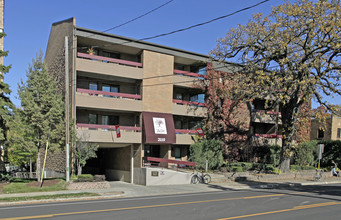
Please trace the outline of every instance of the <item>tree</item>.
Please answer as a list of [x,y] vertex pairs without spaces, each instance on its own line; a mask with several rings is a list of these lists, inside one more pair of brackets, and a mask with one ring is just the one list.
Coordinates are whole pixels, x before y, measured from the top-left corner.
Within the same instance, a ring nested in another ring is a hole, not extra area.
[[8,155],[9,162],[18,166],[24,166],[30,168],[30,177],[32,177],[32,162],[36,159],[37,151],[34,141],[34,130],[30,124],[24,123],[22,110],[14,108],[12,117],[9,121],[8,139],[6,143],[7,147]]
[[49,142],[49,150],[57,150],[64,146],[65,127],[64,116],[64,106],[62,94],[60,90],[58,90],[57,83],[48,72],[47,66],[43,61],[41,52],[39,52],[28,69],[27,74],[27,81],[20,84],[18,90],[18,94],[21,101],[22,111],[22,119],[24,124],[32,126],[33,136],[33,141],[37,149],[37,154],[36,169],[38,180],[39,182],[42,162],[41,157],[42,150],[46,147],[47,142]]
[[258,13],[244,26],[240,25],[236,28],[229,31],[224,39],[219,39],[216,49],[212,51],[213,58],[222,61],[232,58],[239,61],[238,71],[234,75],[233,79],[236,85],[232,90],[246,101],[251,101],[256,98],[268,98],[267,104],[271,106],[280,105],[282,128],[282,148],[280,166],[281,172],[289,172],[290,159],[293,153],[294,140],[298,125],[299,116],[302,108],[305,104],[310,102],[312,98],[332,111],[337,109],[322,99],[324,95],[329,96],[337,94],[341,94],[339,81],[341,68],[340,64],[341,46],[340,38],[341,34],[341,10],[339,2],[328,0],[321,0],[314,3],[307,0],[299,0],[295,3],[288,2],[280,6],[273,8],[271,13],[267,18]]
[[[10,112],[13,105],[9,98],[10,91],[9,86],[8,84],[4,82],[4,74],[8,73],[11,66],[6,66],[1,63],[0,64],[0,172],[5,170],[4,162],[2,161],[3,157],[2,153],[3,153],[4,148],[3,150],[4,143],[6,140],[6,135],[8,128],[8,127],[7,123],[10,117]],[[5,57],[8,55],[8,51],[4,51],[0,50],[0,57]],[[6,36],[6,34],[4,33],[0,33],[0,39]]]
[[81,175],[82,173],[82,168],[85,166],[88,159],[95,158],[97,157],[96,151],[97,151],[99,146],[98,144],[94,144],[87,141],[87,137],[84,135],[80,138],[76,137],[76,152],[75,152],[77,168],[77,175]]
[[205,102],[208,110],[207,116],[205,119],[205,133],[208,139],[215,139],[221,141],[224,156],[230,160],[239,160],[241,156],[240,151],[245,145],[245,143],[248,138],[248,133],[249,121],[244,119],[248,117],[248,108],[244,101],[241,97],[232,94],[232,82],[228,79],[232,76],[225,72],[214,70],[212,63],[207,63],[207,71],[206,75],[208,80],[203,80],[196,84],[195,87],[199,88],[205,92]]

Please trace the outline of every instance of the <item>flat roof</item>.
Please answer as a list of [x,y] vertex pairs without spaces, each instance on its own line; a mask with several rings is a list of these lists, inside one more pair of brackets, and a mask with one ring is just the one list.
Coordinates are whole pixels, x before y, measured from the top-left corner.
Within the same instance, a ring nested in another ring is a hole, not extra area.
[[[202,54],[189,51],[171,47],[149,42],[127,37],[122,36],[108,33],[98,31],[81,27],[76,27],[76,35],[79,36],[96,39],[99,40],[98,36],[102,36],[105,38],[107,37],[116,39],[120,42],[115,42],[115,43],[128,46],[137,48],[142,49],[147,49],[159,52],[172,54],[175,55],[181,56],[180,54],[186,55],[189,56],[188,58],[196,59],[201,60],[208,60],[210,57],[207,55]],[[80,32],[87,32],[92,34],[87,36],[82,36],[81,34]],[[79,32],[78,34],[77,31],[81,31]]]

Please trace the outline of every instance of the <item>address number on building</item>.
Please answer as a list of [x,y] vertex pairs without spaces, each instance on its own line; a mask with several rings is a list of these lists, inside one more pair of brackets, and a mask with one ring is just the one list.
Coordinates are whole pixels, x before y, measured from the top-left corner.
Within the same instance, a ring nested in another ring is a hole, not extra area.
[[165,142],[167,140],[164,138],[158,138],[158,142]]

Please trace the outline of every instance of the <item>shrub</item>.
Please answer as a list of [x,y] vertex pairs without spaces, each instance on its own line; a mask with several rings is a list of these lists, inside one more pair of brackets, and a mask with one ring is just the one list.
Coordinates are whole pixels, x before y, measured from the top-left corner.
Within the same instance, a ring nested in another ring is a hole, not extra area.
[[243,167],[231,167],[233,172],[243,172],[243,170],[244,172]]
[[271,164],[274,166],[279,166],[281,147],[278,145],[263,145],[265,146],[260,146],[256,148],[255,147],[254,155],[259,158],[259,162],[265,164]]
[[10,174],[6,173],[0,173],[0,182],[8,182],[12,181],[13,178],[12,178]]
[[217,140],[204,140],[195,143],[190,146],[190,160],[191,160],[197,163],[198,168],[205,168],[206,162],[206,158],[208,161],[208,168],[211,169],[217,169],[221,167],[223,163],[223,157],[221,145],[221,142]]
[[321,165],[325,167],[333,166],[332,162],[331,162],[333,159],[338,166],[339,168],[341,165],[341,141],[337,140],[339,141],[319,141],[319,144],[324,144],[324,151],[321,162]]
[[315,140],[316,141],[312,141],[299,144],[295,149],[294,154],[294,163],[295,165],[304,166],[309,166],[313,165],[316,160],[317,156],[316,152],[317,150],[317,146],[318,142]]
[[94,179],[93,175],[89,174],[82,174],[77,176],[77,181],[80,182],[92,182]]

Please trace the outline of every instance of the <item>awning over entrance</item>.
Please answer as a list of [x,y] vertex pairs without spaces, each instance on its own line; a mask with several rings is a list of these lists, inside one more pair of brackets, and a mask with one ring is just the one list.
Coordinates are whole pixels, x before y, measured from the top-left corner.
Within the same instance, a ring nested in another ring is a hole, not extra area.
[[142,141],[143,143],[156,144],[160,144],[164,143],[167,144],[171,144],[176,143],[176,137],[174,125],[173,115],[172,114],[160,113],[148,112],[144,112],[142,113],[143,119],[143,124]]

